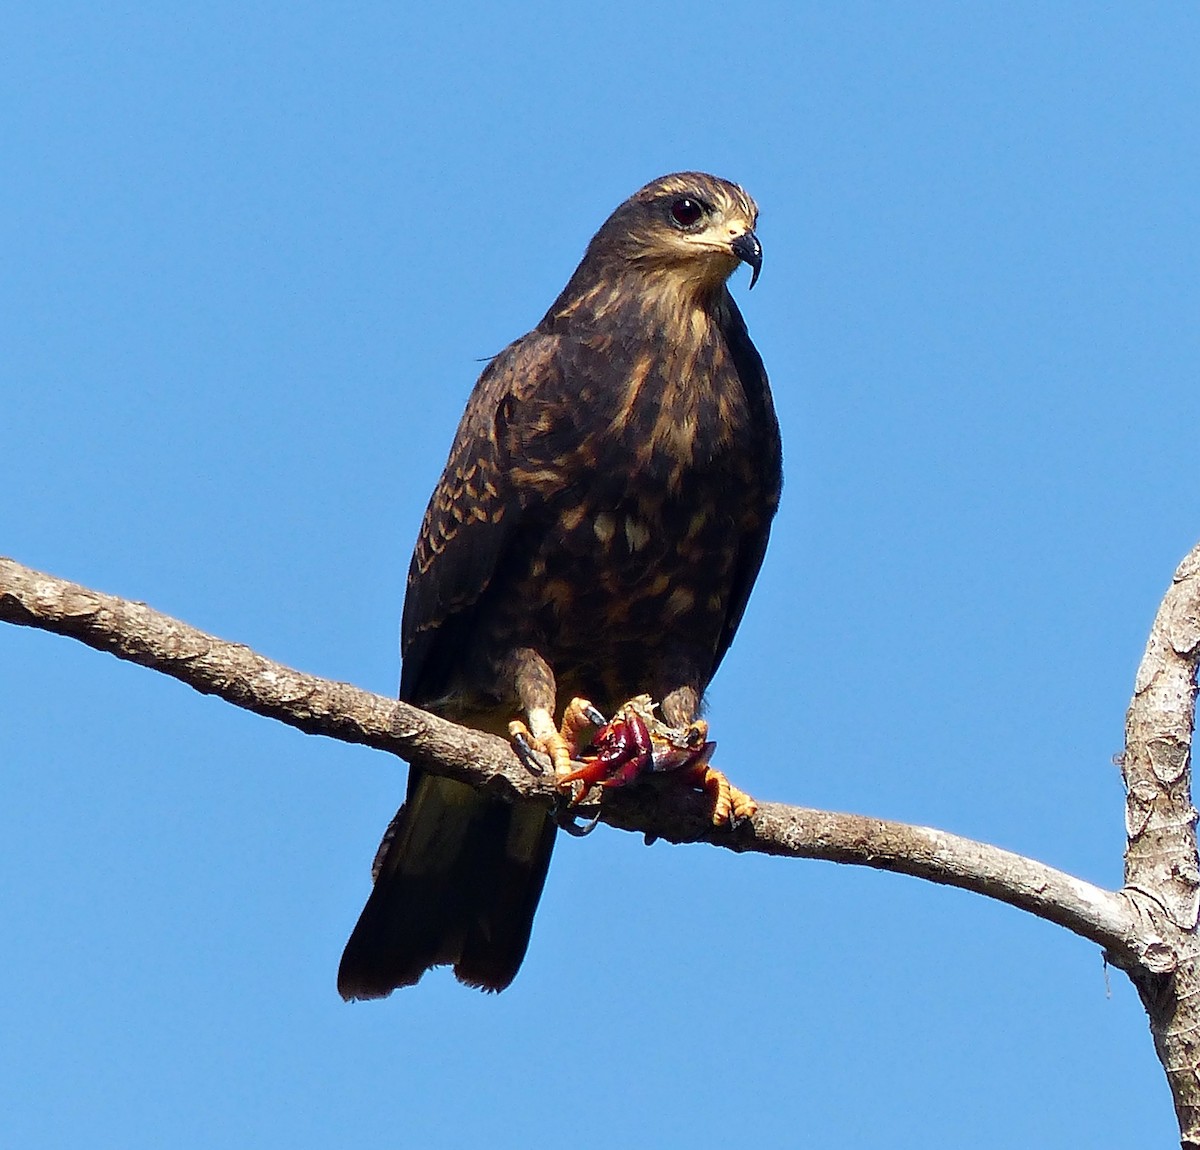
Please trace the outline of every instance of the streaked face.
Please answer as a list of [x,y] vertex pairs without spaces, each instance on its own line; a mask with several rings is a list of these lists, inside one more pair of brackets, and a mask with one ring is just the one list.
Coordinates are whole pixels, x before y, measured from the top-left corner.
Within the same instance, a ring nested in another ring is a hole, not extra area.
[[630,234],[637,244],[632,256],[635,260],[684,272],[685,278],[708,284],[722,283],[743,260],[753,266],[755,279],[761,262],[761,249],[753,232],[759,211],[753,200],[738,185],[700,173],[681,173],[658,179],[636,193],[631,202],[641,206],[640,218]]

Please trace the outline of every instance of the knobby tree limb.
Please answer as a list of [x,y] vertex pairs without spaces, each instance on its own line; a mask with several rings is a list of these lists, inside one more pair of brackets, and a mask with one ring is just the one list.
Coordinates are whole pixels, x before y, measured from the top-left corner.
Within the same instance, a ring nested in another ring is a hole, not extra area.
[[[731,850],[857,864],[906,874],[986,895],[1047,919],[1103,947],[1110,962],[1129,973],[1147,1010],[1156,1047],[1173,1093],[1184,1150],[1200,1150],[1200,884],[1190,772],[1196,669],[1200,656],[1200,545],[1182,563],[1155,619],[1129,711],[1123,769],[1127,787],[1126,881],[1121,891],[1109,891],[1017,854],[934,829],[861,816],[769,803],[734,830],[712,827],[705,798],[680,788],[644,786],[608,792],[598,809],[587,801],[578,809],[619,828],[674,842],[705,841]],[[102,594],[0,558],[0,620],[54,632],[177,678],[193,688],[304,731],[387,751],[433,772],[470,783],[496,794],[562,804],[550,778],[527,772],[504,740],[455,725],[406,704],[288,668],[238,644],[218,639],[141,604]]]
[[[0,620],[52,631],[172,676],[198,690],[305,731],[390,752],[433,773],[463,780],[504,797],[540,799],[549,806],[562,800],[548,777],[529,773],[504,740],[453,724],[405,703],[291,669],[238,644],[219,639],[138,603],[105,595],[0,559]],[[705,841],[739,851],[853,863],[906,873],[995,897],[1064,925],[1117,955],[1136,954],[1140,944],[1131,910],[1120,896],[1013,853],[936,830],[860,816],[762,802],[756,815],[733,830],[712,827],[706,798],[682,788],[644,787],[608,792],[598,813],[610,825],[674,842]],[[597,811],[586,802],[576,809],[585,816]]]
[[1127,716],[1122,768],[1127,790],[1126,819],[1125,891],[1138,913],[1147,947],[1142,962],[1128,968],[1149,1016],[1156,1049],[1168,1077],[1185,1150],[1200,1149],[1200,937],[1196,934],[1200,907],[1200,879],[1195,828],[1197,813],[1191,802],[1191,750],[1195,710],[1197,664],[1200,660],[1200,545],[1182,561],[1156,615],[1135,682],[1135,691]]

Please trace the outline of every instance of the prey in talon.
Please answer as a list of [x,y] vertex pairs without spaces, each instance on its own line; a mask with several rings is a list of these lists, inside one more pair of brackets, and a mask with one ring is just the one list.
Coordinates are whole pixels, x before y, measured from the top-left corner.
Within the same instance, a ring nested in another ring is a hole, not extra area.
[[[627,785],[646,774],[673,773],[684,781],[710,793],[714,799],[713,822],[718,826],[754,815],[756,805],[749,795],[731,786],[724,775],[708,764],[717,744],[707,740],[708,725],[702,718],[682,727],[670,727],[655,714],[655,705],[649,695],[640,695],[625,703],[610,721],[601,725],[590,746],[583,753],[583,766],[556,779],[556,786],[571,789],[576,781],[582,785],[573,795],[572,804],[581,802],[592,785],[608,788]],[[594,714],[588,717],[593,723],[598,716]]]

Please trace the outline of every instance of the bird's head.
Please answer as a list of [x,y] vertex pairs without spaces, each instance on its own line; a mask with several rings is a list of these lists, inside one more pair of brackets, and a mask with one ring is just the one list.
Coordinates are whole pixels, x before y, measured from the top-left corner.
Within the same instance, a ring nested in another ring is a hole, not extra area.
[[699,171],[666,175],[646,185],[615,210],[592,241],[592,249],[704,291],[722,285],[742,261],[752,268],[750,287],[757,281],[762,261],[762,250],[754,230],[758,214],[757,205],[739,185]]

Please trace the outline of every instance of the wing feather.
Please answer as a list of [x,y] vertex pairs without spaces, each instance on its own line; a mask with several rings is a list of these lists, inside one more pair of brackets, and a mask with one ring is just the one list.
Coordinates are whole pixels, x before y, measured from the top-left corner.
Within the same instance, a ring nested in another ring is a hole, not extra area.
[[558,337],[534,331],[505,348],[483,371],[472,393],[454,439],[445,468],[428,504],[409,568],[401,631],[402,665],[400,699],[417,702],[436,696],[444,667],[452,661],[469,629],[472,610],[491,582],[506,546],[518,525],[524,500],[514,483],[502,431],[518,398],[534,394],[557,376]]

